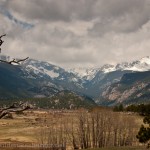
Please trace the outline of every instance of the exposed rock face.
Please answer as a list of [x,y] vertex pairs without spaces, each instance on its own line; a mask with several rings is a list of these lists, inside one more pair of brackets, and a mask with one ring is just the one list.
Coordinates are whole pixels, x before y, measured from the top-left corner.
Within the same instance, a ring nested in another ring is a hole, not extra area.
[[[119,87],[115,87],[112,89],[111,89],[110,93],[108,92],[103,92],[103,96],[108,99],[111,100],[117,100],[118,102],[122,102],[132,95],[133,94],[138,91],[141,90],[147,86],[149,84],[140,83],[136,83],[138,84],[132,85],[134,86],[130,88],[132,89],[128,89],[122,92],[121,93]],[[143,93],[140,93],[136,96],[140,97],[142,94]]]
[[104,98],[111,100],[115,100],[119,98],[121,94],[118,90],[118,87],[111,88],[111,86],[110,86],[106,89],[107,90],[103,92],[102,95]]
[[[126,101],[132,100],[140,98],[145,95],[150,94],[150,75],[149,77],[150,72],[144,72],[142,73],[134,73],[135,77],[135,79],[130,76],[130,74],[128,77],[124,77],[122,78],[126,78],[123,82],[121,79],[121,81],[110,86],[102,93],[102,96],[105,100],[110,101],[115,101],[115,103],[126,103]],[[138,75],[142,75],[143,77],[140,81]],[[132,80],[129,82],[127,81]],[[126,76],[125,74],[124,76]],[[137,76],[137,80],[136,78]]]

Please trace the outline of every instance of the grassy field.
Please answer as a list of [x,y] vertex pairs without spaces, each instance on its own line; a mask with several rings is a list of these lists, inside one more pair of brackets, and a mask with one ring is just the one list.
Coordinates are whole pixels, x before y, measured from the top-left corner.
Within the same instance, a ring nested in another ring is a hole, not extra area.
[[[115,148],[110,147],[112,148],[107,148],[93,149],[86,149],[89,150],[148,150],[144,147],[113,147]],[[26,148],[16,148],[18,149],[14,148],[4,148],[0,150],[38,150],[40,149],[36,149],[30,148],[32,149]],[[46,149],[45,148],[45,150],[46,150]]]
[[[44,111],[26,111],[28,112],[24,112],[24,114],[16,115],[18,114],[13,114],[14,119],[1,119],[0,122],[0,142],[13,142],[17,143],[21,142],[25,143],[26,142],[37,143],[38,141],[37,137],[40,135],[40,130],[46,125],[47,128],[49,124],[57,123],[56,122],[60,120],[63,122],[62,120],[66,121],[67,122],[71,121],[71,117],[72,119],[76,113],[62,113],[54,112],[56,113]],[[146,148],[144,147],[112,147],[110,148],[103,148],[99,149],[100,150],[143,150]],[[132,113],[132,117],[136,120],[137,128],[138,129],[142,123],[142,118],[137,115],[133,114]],[[4,149],[0,148],[0,150],[16,150],[15,148],[13,149],[7,148]],[[17,148],[17,150],[30,150],[29,148],[27,149],[21,149]],[[92,149],[94,150],[98,150],[98,149]],[[127,114],[122,114],[125,115],[129,115]]]
[[146,148],[144,147],[112,147],[114,148],[110,147],[112,148],[107,148],[93,149],[87,149],[90,150],[146,150]]
[[21,115],[15,115],[14,113],[14,119],[1,119],[0,122],[0,142],[30,142],[28,141],[34,142],[35,140],[34,135],[35,130],[36,132],[37,125],[35,128],[34,121],[36,116],[34,116],[31,114],[30,116],[26,115],[27,116]]
[[54,122],[58,122],[56,121],[60,119],[67,120],[73,116],[72,112],[71,114],[65,113],[65,114],[57,112],[39,111],[27,111],[23,113],[25,114],[16,115],[18,114],[13,114],[13,118],[15,119],[0,119],[0,142],[27,142],[36,143],[37,141],[37,137],[40,133],[40,130],[46,127]]

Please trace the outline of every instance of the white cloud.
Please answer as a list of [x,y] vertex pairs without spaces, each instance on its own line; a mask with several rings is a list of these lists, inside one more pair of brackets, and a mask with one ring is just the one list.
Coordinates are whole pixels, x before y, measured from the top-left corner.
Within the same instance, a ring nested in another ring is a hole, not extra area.
[[6,0],[0,2],[0,9],[2,8],[10,13],[14,18],[34,25],[34,27],[28,30],[10,19],[1,11],[0,16],[1,23],[0,26],[0,34],[6,33],[7,35],[5,42],[2,47],[2,53],[19,57],[24,57],[28,56],[32,58],[49,61],[64,67],[87,66],[100,66],[105,63],[116,63],[122,61],[133,60],[150,54],[149,50],[150,48],[150,5],[149,0],[108,0],[106,3],[106,0],[61,0],[61,4],[59,0],[29,0],[31,1],[23,0]]

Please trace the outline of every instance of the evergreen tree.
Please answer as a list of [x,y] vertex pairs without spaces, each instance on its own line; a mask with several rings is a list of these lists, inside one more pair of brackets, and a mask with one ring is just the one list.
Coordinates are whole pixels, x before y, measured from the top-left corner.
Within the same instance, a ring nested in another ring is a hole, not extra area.
[[144,116],[143,122],[145,125],[146,126],[142,125],[139,131],[137,136],[136,136],[139,140],[139,142],[144,143],[148,143],[148,149],[150,145],[148,142],[150,141],[150,115],[149,115],[145,117]]
[[121,112],[125,110],[124,109],[123,104],[119,104],[121,105],[116,105],[113,109],[113,111],[117,112]]

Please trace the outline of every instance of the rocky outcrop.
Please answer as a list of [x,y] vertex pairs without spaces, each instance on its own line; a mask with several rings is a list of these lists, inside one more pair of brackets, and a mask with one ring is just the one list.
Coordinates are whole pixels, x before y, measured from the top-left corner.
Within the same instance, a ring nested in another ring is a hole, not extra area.
[[[142,72],[144,73],[140,73],[140,75],[142,74],[146,74],[141,76],[143,76],[143,78],[139,79],[139,73],[134,73],[135,77],[135,78],[132,79],[130,75],[128,77],[124,77],[122,78],[127,78],[122,80],[121,81],[110,86],[102,93],[103,100],[104,99],[109,102],[112,101],[114,101],[116,105],[116,103],[125,103],[127,101],[134,101],[136,99],[140,98],[144,95],[146,94],[150,94],[150,76],[147,75],[150,75],[146,72],[147,73]],[[147,99],[149,98],[148,96]]]

